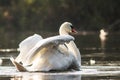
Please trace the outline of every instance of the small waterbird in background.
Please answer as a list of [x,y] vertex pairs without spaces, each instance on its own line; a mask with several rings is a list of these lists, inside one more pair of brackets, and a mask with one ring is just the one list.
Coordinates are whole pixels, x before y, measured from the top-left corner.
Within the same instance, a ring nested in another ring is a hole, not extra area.
[[107,38],[108,32],[106,31],[104,30],[106,29],[101,29],[100,31],[99,38],[100,36],[101,45],[101,49],[104,54],[105,47],[105,45]]
[[101,40],[101,41],[105,41],[108,34],[108,32],[103,29],[100,30],[100,35],[99,36]]

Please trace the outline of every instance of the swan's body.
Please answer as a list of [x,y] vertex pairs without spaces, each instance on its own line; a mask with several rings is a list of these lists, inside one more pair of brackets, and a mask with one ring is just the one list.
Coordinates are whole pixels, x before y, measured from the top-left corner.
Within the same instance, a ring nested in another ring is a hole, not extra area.
[[[16,59],[16,60],[11,59],[11,60],[16,67],[19,71],[42,71],[59,70],[65,70],[69,68],[76,69],[76,70],[80,70],[81,62],[80,53],[78,49],[73,41],[74,39],[73,37],[68,34],[71,33],[72,33],[72,24],[68,22],[66,22],[62,24],[60,28],[60,35],[47,38],[43,39],[42,37],[38,35],[34,35],[30,37],[29,37],[20,43],[20,53]],[[22,62],[23,64],[23,66],[18,63],[18,62]],[[25,49],[22,48],[26,47],[25,48]],[[28,45],[28,49],[27,47]],[[34,42],[35,41],[37,42]],[[25,67],[26,66],[28,67]]]

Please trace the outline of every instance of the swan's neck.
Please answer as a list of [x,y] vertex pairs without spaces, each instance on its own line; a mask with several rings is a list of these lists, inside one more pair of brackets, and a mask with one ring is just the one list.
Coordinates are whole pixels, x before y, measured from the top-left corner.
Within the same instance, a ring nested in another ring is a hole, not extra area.
[[62,35],[70,35],[64,30],[61,31],[60,29],[59,34]]
[[[79,50],[74,42],[75,41],[71,41],[67,44],[66,44],[69,50],[71,51],[78,61],[82,61],[81,60],[81,58]],[[80,62],[80,63],[81,63],[82,62]]]
[[70,51],[72,51],[75,56],[77,57],[77,53],[78,55],[77,51],[77,47],[74,42],[75,41],[71,41],[67,44],[66,44]]
[[[80,63],[81,66],[81,58],[80,53],[75,43],[73,42],[75,41],[71,41],[68,43],[66,43],[67,46],[70,51],[71,53],[72,51],[72,53]],[[69,34],[66,30],[65,28],[62,27],[64,26],[60,27],[59,34],[62,35],[69,35]]]

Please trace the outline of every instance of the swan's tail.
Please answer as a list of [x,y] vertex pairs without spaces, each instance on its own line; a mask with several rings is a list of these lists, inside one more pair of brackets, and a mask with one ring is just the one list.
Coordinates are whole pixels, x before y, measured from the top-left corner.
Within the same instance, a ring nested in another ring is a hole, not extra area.
[[18,71],[23,72],[27,71],[27,69],[17,62],[15,61],[13,57],[10,58],[11,61]]

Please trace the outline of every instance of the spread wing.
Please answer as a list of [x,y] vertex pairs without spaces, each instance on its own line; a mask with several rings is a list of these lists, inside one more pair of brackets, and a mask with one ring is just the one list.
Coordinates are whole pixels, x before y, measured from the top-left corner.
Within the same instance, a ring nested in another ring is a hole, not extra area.
[[37,43],[30,51],[28,54],[26,61],[30,62],[28,61],[32,59],[32,57],[34,57],[37,53],[37,52],[44,48],[48,48],[52,46],[57,47],[58,47],[58,45],[66,43],[64,42],[69,42],[75,39],[73,38],[75,37],[73,37],[69,35],[60,35],[58,36],[50,37],[42,40]]
[[23,60],[23,58],[27,58],[25,57],[28,53],[39,41],[43,39],[40,35],[36,34],[35,34],[31,36],[22,41],[19,45],[19,49],[20,53],[16,59],[17,62],[19,62]]

